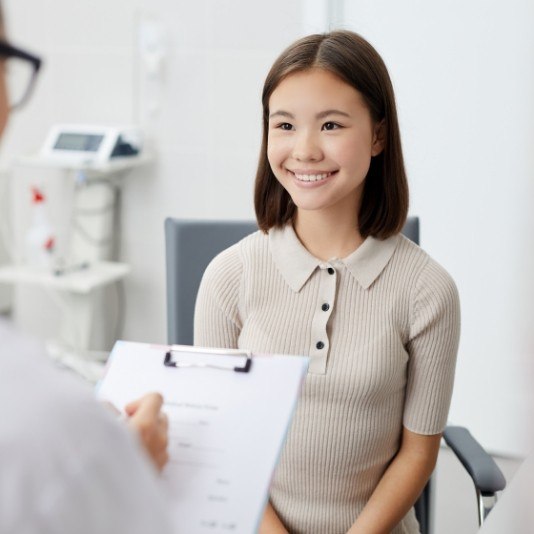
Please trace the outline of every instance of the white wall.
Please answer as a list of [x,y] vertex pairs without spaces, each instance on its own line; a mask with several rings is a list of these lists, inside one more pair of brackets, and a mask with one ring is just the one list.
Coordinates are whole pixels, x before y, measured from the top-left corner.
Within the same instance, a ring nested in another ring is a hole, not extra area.
[[341,25],[362,34],[373,43],[386,61],[395,86],[412,197],[411,212],[421,217],[423,247],[449,270],[458,284],[462,305],[462,335],[455,389],[450,416],[451,422],[465,425],[489,448],[500,453],[525,454],[532,445],[533,406],[531,389],[534,381],[532,328],[534,324],[533,288],[534,254],[531,234],[534,224],[532,205],[534,165],[532,146],[534,141],[534,34],[532,30],[534,3],[521,0],[485,0],[437,2],[356,0],[344,2]]

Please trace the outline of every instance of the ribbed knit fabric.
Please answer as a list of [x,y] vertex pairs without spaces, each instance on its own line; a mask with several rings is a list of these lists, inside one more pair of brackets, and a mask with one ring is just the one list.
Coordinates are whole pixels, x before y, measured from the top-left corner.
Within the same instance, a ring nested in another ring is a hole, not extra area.
[[[403,427],[420,434],[438,434],[444,429],[451,397],[459,333],[459,304],[456,288],[450,276],[420,248],[402,236],[395,236],[382,242],[369,237],[350,257],[322,262],[310,255],[298,240],[290,225],[281,230],[271,230],[268,235],[257,232],[220,254],[206,270],[198,295],[195,316],[195,345],[247,349],[257,353],[299,354],[311,356],[310,368],[271,488],[271,503],[291,534],[343,534],[350,528],[363,508],[398,450]],[[420,532],[412,510],[394,530],[394,534],[412,534]]]

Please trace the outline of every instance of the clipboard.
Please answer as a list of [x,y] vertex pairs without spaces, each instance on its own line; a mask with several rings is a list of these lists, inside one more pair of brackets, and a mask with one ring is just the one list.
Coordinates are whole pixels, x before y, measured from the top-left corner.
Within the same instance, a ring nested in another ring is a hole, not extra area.
[[258,355],[238,350],[210,349],[185,346],[164,346],[118,341],[113,349],[103,378],[98,387],[98,396],[121,409],[130,401],[152,391],[159,391],[165,398],[163,409],[169,417],[169,462],[163,471],[162,476],[177,534],[250,534],[257,531],[268,497],[269,483],[284,442],[300,389],[308,367],[309,358],[302,356]]

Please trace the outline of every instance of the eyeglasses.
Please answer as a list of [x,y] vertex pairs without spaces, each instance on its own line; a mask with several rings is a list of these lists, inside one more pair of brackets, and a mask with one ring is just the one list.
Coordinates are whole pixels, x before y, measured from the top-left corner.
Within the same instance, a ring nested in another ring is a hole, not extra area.
[[5,75],[7,87],[10,110],[18,108],[25,104],[33,90],[37,76],[39,70],[42,62],[40,58],[23,50],[13,46],[0,39],[0,59],[5,60]]

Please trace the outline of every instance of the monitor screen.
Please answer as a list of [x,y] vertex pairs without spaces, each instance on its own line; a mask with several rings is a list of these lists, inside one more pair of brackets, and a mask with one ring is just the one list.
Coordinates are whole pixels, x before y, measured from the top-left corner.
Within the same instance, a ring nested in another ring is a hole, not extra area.
[[104,136],[105,135],[93,134],[65,133],[61,133],[58,137],[56,142],[53,148],[60,150],[67,150],[89,152],[96,152],[99,148]]

